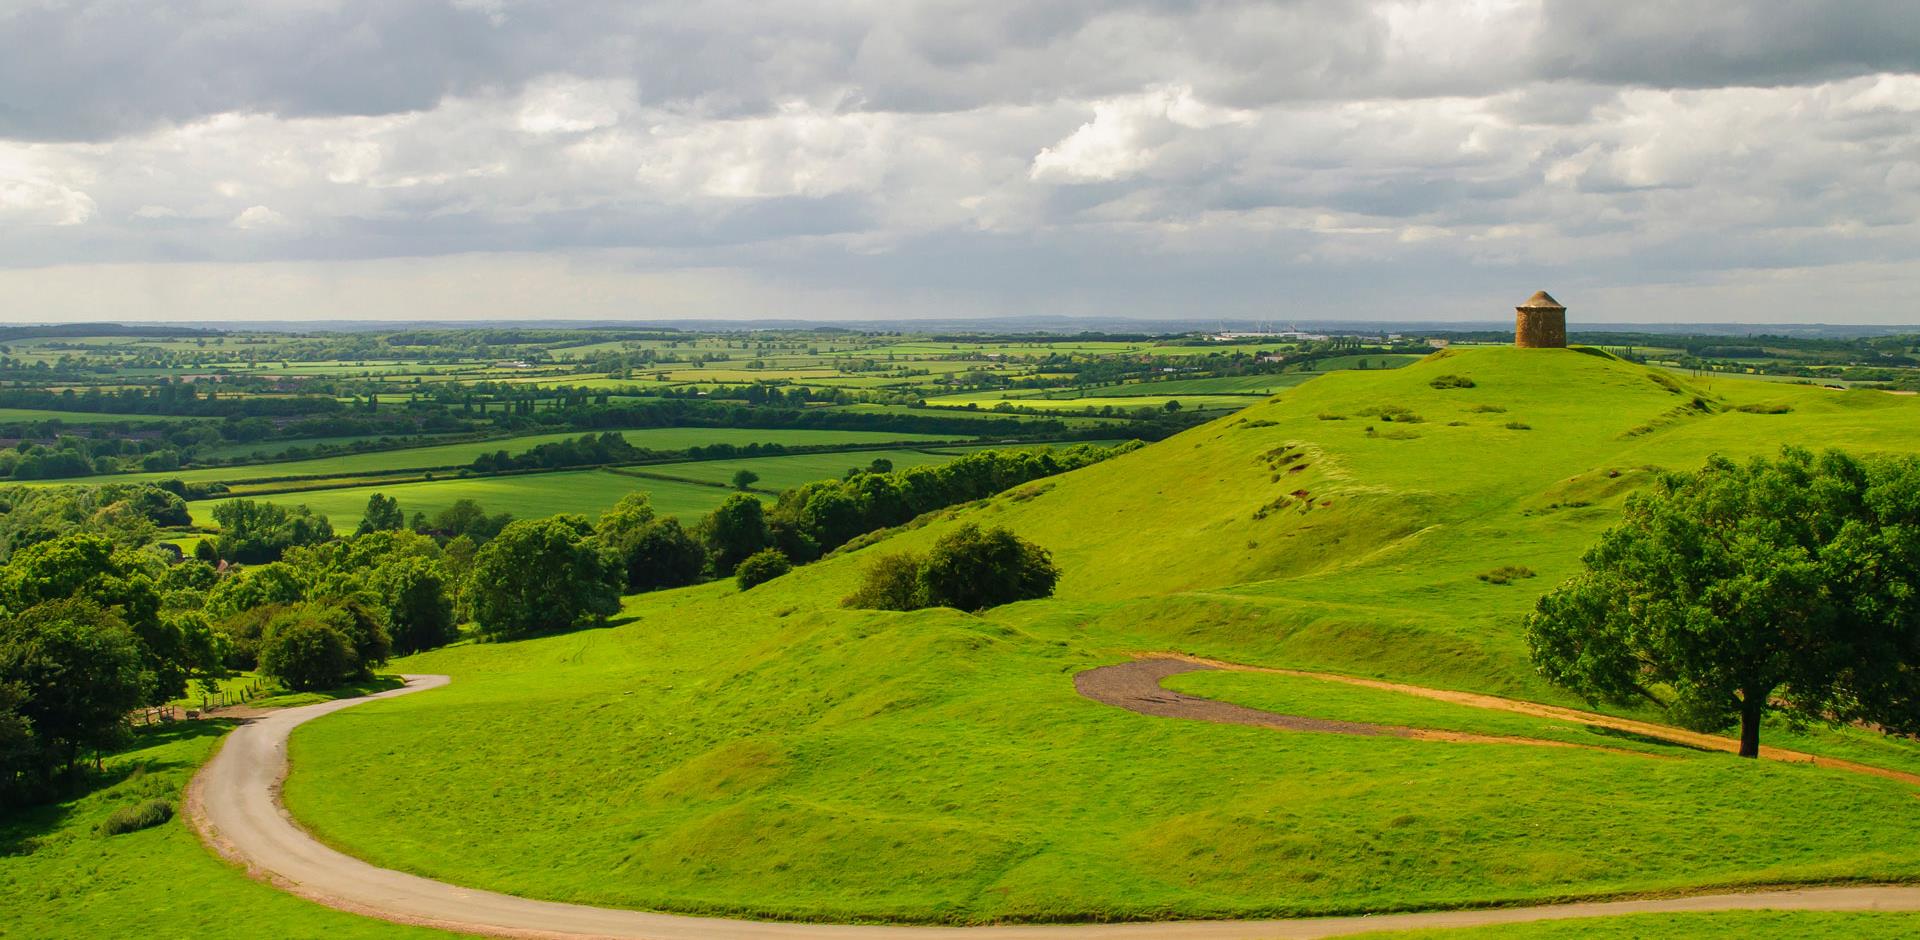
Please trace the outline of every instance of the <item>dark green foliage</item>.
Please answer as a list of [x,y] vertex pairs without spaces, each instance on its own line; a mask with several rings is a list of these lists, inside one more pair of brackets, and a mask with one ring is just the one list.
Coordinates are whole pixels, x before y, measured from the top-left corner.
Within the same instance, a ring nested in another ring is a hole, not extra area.
[[318,544],[335,537],[331,523],[323,516],[314,513],[304,505],[289,508],[275,503],[239,499],[220,503],[213,508],[213,517],[221,529],[216,541],[216,551],[222,559],[238,563],[256,563],[276,560],[290,547]]
[[120,620],[133,632],[142,649],[143,667],[152,680],[150,690],[155,702],[182,694],[187,678],[196,665],[194,644],[179,630],[179,625],[160,616],[161,597],[154,580],[156,562],[115,546],[101,534],[70,534],[19,549],[0,573],[0,603],[10,610],[22,610],[37,604],[79,596],[116,611]]
[[356,534],[362,535],[377,531],[399,530],[406,527],[404,514],[399,507],[396,499],[378,493],[370,494],[363,517],[356,530]]
[[857,608],[902,611],[915,610],[929,606],[921,579],[923,561],[920,556],[907,552],[880,554],[863,572],[861,584],[853,594],[843,600],[844,606]]
[[759,474],[751,470],[743,468],[734,473],[731,478],[731,483],[734,488],[743,491],[749,490],[760,478]]
[[1663,474],[1650,491],[1629,497],[1624,518],[1584,555],[1586,570],[1542,598],[1526,626],[1534,663],[1547,678],[1594,699],[1654,698],[1697,727],[1721,728],[1739,719],[1743,756],[1757,754],[1760,720],[1768,709],[1784,711],[1791,720],[1867,721],[1895,734],[1920,730],[1920,571],[1920,457],[1860,460],[1833,451],[1819,456],[1788,447],[1775,459],[1738,464],[1716,456],[1700,472]]
[[1050,596],[1060,575],[1047,551],[1004,528],[982,530],[971,522],[940,538],[928,553],[921,576],[929,605],[976,611],[1016,601]]
[[343,684],[360,673],[361,667],[350,638],[325,615],[325,608],[308,608],[284,612],[269,624],[260,646],[259,667],[262,672],[277,679],[291,689],[303,691],[330,689]]
[[100,826],[101,834],[108,836],[118,835],[162,825],[174,816],[174,807],[170,801],[162,799],[150,799],[141,803],[116,809]]
[[225,619],[241,612],[265,606],[286,606],[297,602],[307,597],[308,581],[302,568],[286,562],[274,562],[269,564],[242,567],[228,572],[219,579],[207,593],[204,610],[214,619]]
[[1480,574],[1476,576],[1478,580],[1497,585],[1507,585],[1517,580],[1536,577],[1536,573],[1531,569],[1524,566],[1506,565]]
[[684,586],[698,581],[705,564],[705,552],[691,534],[684,529],[676,518],[664,518],[648,524],[629,545],[625,557],[628,585],[631,590],[644,591]]
[[1430,387],[1437,389],[1449,389],[1472,388],[1476,387],[1476,383],[1472,379],[1462,376],[1450,374],[1436,377],[1429,382]]
[[1002,527],[983,530],[971,522],[941,537],[923,558],[909,554],[881,555],[865,573],[861,586],[842,603],[847,606],[876,609],[907,610],[938,605],[973,612],[1016,601],[1049,597],[1060,575],[1047,551]]
[[597,622],[617,611],[625,572],[618,556],[595,536],[584,516],[562,515],[546,519],[511,523],[477,553],[469,579],[472,613],[482,633],[498,640],[562,630]]
[[756,553],[743,560],[736,568],[735,579],[738,588],[744,591],[766,582],[787,574],[792,568],[792,564],[784,554],[777,549],[769,548]]
[[471,463],[472,469],[483,472],[506,470],[545,469],[613,463],[636,460],[648,455],[646,451],[632,446],[620,433],[609,431],[598,435],[587,434],[575,439],[540,444],[519,455],[510,455],[504,450],[482,455]]
[[449,539],[466,536],[477,544],[482,544],[495,536],[513,520],[511,514],[488,515],[476,501],[464,498],[455,501],[434,516],[424,529],[414,526],[418,530]]
[[731,575],[735,567],[746,558],[772,545],[772,538],[768,528],[764,506],[758,498],[747,494],[736,494],[729,497],[703,520],[701,527],[702,541],[706,544],[713,569],[720,576]]
[[388,610],[389,627],[394,650],[403,655],[440,646],[456,638],[457,634],[447,576],[443,567],[433,561],[417,557],[390,560],[374,569],[370,580]]
[[84,597],[44,602],[0,623],[0,685],[10,686],[16,735],[22,719],[32,734],[31,757],[23,771],[44,783],[58,767],[73,768],[84,749],[103,749],[116,744],[124,731],[125,716],[148,701],[154,678],[144,668],[139,641],[117,614]]

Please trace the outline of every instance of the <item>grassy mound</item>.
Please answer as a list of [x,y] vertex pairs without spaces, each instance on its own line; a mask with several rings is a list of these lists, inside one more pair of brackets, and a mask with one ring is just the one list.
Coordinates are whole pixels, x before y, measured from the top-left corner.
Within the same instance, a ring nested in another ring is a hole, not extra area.
[[[459,647],[412,658],[399,669],[453,674],[450,688],[344,711],[296,732],[286,797],[295,815],[325,839],[380,864],[515,894],[624,906],[793,918],[963,921],[1267,915],[1476,904],[1734,884],[1920,876],[1920,800],[1891,780],[1686,751],[1668,756],[1297,734],[1142,717],[1077,697],[1071,674],[1146,650],[1176,650],[1252,663],[1335,671],[1575,705],[1528,669],[1517,620],[1537,595],[1574,570],[1581,551],[1654,467],[1695,467],[1707,454],[1769,452],[1781,443],[1920,450],[1920,408],[1895,396],[1768,384],[1696,386],[1677,376],[1575,351],[1484,349],[1437,354],[1400,370],[1332,374],[1146,449],[966,507],[741,594],[726,583],[631,599],[617,627],[508,645]],[[924,547],[957,523],[1004,525],[1052,550],[1063,572],[1058,597],[967,616],[944,610],[896,614],[840,609],[870,556]],[[1914,759],[1911,745],[1816,733],[1788,745],[1893,765]],[[1381,703],[1353,695],[1323,706],[1357,720]],[[1523,568],[1539,575],[1496,583],[1479,575]],[[1276,687],[1228,690],[1246,697],[1300,693]]]

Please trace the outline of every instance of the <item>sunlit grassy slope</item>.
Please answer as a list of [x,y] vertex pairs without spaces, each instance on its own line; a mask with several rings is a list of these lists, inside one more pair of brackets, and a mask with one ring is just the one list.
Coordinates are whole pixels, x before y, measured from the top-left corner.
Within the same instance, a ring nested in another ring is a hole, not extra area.
[[0,823],[0,937],[39,940],[70,938],[276,937],[291,940],[451,940],[452,934],[394,925],[325,908],[252,880],[207,852],[179,817],[155,828],[108,836],[98,828],[114,810],[157,798],[178,803],[189,775],[209,756],[230,723],[209,720],[141,731],[131,748],[107,760],[105,767],[110,784],[69,800],[10,813]]
[[[1574,569],[1579,553],[1653,467],[1695,467],[1709,452],[1766,453],[1786,441],[1867,450],[1920,448],[1920,407],[1888,394],[1721,382],[1710,389],[1581,351],[1482,349],[1437,356],[1395,371],[1334,374],[1146,449],[966,508],[742,594],[726,583],[631,599],[618,627],[515,644],[452,648],[402,662],[402,669],[452,673],[448,689],[343,711],[296,733],[287,799],[296,815],[324,838],[382,864],[518,894],[641,907],[805,918],[945,920],[1242,915],[1427,907],[1768,882],[1920,877],[1920,802],[1906,786],[1876,778],[1667,748],[1660,755],[1297,734],[1136,716],[1077,697],[1071,674],[1143,650],[1177,650],[1261,664],[1323,669],[1575,704],[1528,669],[1517,620],[1541,591]],[[1054,551],[1064,571],[1057,598],[971,615],[855,612],[837,606],[874,553],[919,547],[965,520],[1007,525]],[[1911,749],[1817,734],[1794,745],[1911,765]],[[1327,717],[1407,722],[1371,696],[1345,695],[1313,703]],[[1506,565],[1538,572],[1502,586],[1475,577]],[[1444,725],[1465,719],[1428,707],[1414,717]],[[1474,388],[1433,388],[1446,375],[1471,377]]]

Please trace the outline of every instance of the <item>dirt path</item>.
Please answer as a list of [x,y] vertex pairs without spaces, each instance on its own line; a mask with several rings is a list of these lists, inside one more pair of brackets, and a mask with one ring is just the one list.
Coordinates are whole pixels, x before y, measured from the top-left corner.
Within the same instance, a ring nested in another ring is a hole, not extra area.
[[[1311,940],[1393,930],[1473,926],[1644,913],[1771,909],[1819,911],[1920,911],[1920,887],[1892,886],[1825,887],[1478,910],[1290,920],[965,927],[799,924],[681,916],[533,900],[457,886],[375,866],[322,845],[295,824],[280,802],[280,784],[287,772],[286,747],[290,731],[306,721],[371,700],[415,693],[447,684],[446,676],[406,676],[406,686],[368,696],[274,711],[240,725],[195,778],[187,794],[187,818],[206,844],[253,875],[292,893],[346,911],[391,921],[485,935],[527,938],[604,938],[608,940],[934,940],[956,937],[1001,940]],[[1353,733],[1394,733],[1385,726],[1327,722]],[[1126,679],[1126,687],[1139,692],[1138,679],[1168,666],[1154,666]],[[1161,659],[1191,668],[1208,668],[1208,664]]]
[[[1159,705],[1141,700],[1142,708],[1087,693],[1080,680],[1092,674],[1116,672],[1139,677],[1128,681],[1125,687],[1144,692],[1137,683],[1148,676],[1160,696],[1187,699],[1270,719],[1309,721],[1179,694],[1158,687],[1158,682],[1168,676],[1198,669],[1212,669],[1266,673],[1335,682],[1400,693],[1454,704],[1595,726],[1700,749],[1736,753],[1739,743],[1730,738],[1590,712],[1488,695],[1432,688],[1336,674],[1253,666],[1174,654],[1150,654],[1131,662],[1089,671],[1076,676],[1076,686],[1088,698],[1147,714],[1306,730],[1333,730],[1298,726],[1267,720],[1240,720],[1196,714],[1173,714],[1151,710]],[[1920,774],[1765,746],[1760,749],[1760,758],[1873,775],[1920,787]],[[1553,744],[1522,738],[1499,739],[1428,731],[1405,736],[1437,736],[1442,740]],[[1372,733],[1392,733],[1390,726],[1361,726],[1379,729]]]
[[1163,688],[1161,682],[1170,676],[1194,671],[1236,668],[1230,665],[1186,658],[1152,657],[1080,672],[1074,679],[1077,692],[1089,699],[1145,715],[1311,732],[1393,737],[1461,743],[1490,743],[1599,750],[1638,756],[1658,756],[1629,750],[1525,737],[1488,735],[1287,715],[1184,694]]

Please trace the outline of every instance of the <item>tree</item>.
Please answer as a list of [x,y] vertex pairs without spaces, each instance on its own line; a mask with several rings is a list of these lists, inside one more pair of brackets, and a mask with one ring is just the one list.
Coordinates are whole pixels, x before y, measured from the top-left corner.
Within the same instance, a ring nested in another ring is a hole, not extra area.
[[441,566],[429,560],[415,557],[393,560],[374,570],[372,580],[389,611],[389,625],[394,649],[404,655],[443,645],[454,639],[457,634],[446,576]]
[[398,506],[397,499],[378,493],[370,494],[362,520],[355,531],[358,536],[378,531],[400,530],[406,527],[404,514]]
[[147,702],[154,677],[143,668],[141,644],[118,615],[88,598],[65,598],[36,605],[0,624],[0,684],[15,686],[24,693],[15,714],[30,724],[42,775],[57,764],[73,769],[83,748],[101,749],[116,743],[124,729],[127,714]]
[[22,610],[41,603],[80,596],[112,610],[133,633],[142,650],[143,668],[152,678],[149,689],[155,704],[183,693],[188,675],[198,664],[177,625],[160,617],[161,597],[149,570],[156,562],[115,546],[107,537],[95,534],[70,534],[18,549],[0,573],[0,603],[13,610]]
[[1648,491],[1628,498],[1623,518],[1584,555],[1585,570],[1540,599],[1525,627],[1533,661],[1544,676],[1593,700],[1652,700],[1684,724],[1713,731],[1739,721],[1741,756],[1757,757],[1762,718],[1776,710],[1792,721],[1868,721],[1893,734],[1920,731],[1920,597],[1912,588],[1920,579],[1920,457],[1861,461],[1833,451],[1819,456],[1785,447],[1775,461],[1758,457],[1743,465],[1715,456],[1699,472],[1663,474]]
[[617,555],[595,537],[584,516],[562,515],[544,519],[511,523],[477,552],[469,580],[473,615],[483,634],[503,639],[561,630],[600,620],[618,610],[623,571]]
[[1050,596],[1060,575],[1047,551],[1001,527],[983,531],[971,522],[940,538],[928,553],[920,576],[929,605],[976,611],[1012,602]]
[[261,671],[297,691],[311,691],[338,687],[356,674],[361,667],[349,637],[315,610],[289,611],[270,625],[261,643],[259,658]]
[[881,554],[865,569],[859,588],[842,602],[843,606],[867,609],[905,611],[920,609],[929,606],[921,576],[924,566],[923,557],[909,552]]
[[652,522],[615,540],[604,538],[625,563],[627,591],[658,591],[667,587],[683,587],[701,579],[701,570],[707,567],[707,554],[676,518],[669,516]]
[[221,558],[238,563],[255,563],[277,560],[288,547],[317,544],[334,538],[334,532],[328,519],[313,512],[304,505],[285,507],[274,503],[237,499],[217,504],[211,513],[221,530],[216,539],[216,550]]
[[290,605],[307,597],[308,586],[299,567],[283,562],[273,562],[232,571],[220,577],[207,594],[205,608],[208,615],[216,619],[228,618],[239,612],[270,605]]
[[754,553],[770,546],[771,542],[763,505],[758,498],[748,494],[734,494],[724,501],[702,521],[702,533],[715,571],[722,576],[731,575],[738,563]]
[[502,531],[512,520],[512,515],[505,513],[489,516],[475,500],[463,498],[455,501],[434,516],[429,527],[431,531],[448,537],[467,536],[477,543],[484,543]]
[[777,549],[769,548],[756,553],[743,560],[736,568],[735,578],[738,588],[743,591],[784,575],[791,571],[792,565],[785,555]]
[[731,477],[731,481],[734,488],[741,491],[747,491],[760,479],[760,475],[751,470],[743,468],[736,471]]

